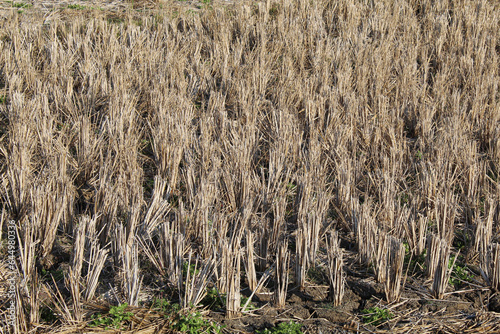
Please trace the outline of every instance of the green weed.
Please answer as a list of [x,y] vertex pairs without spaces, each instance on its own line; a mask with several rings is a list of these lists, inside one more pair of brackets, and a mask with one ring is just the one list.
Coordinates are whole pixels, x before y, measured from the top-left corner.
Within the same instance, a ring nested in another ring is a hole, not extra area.
[[456,236],[454,239],[454,246],[461,251],[465,250],[469,244],[470,245],[472,243],[472,239],[473,237],[470,232],[466,229],[457,229],[456,232]]
[[301,330],[302,325],[291,321],[289,322],[285,322],[281,323],[276,327],[270,329],[266,329],[262,331],[256,331],[257,334],[300,334],[304,333]]
[[202,5],[199,5],[198,8],[201,9],[210,9],[214,8],[212,6],[212,0],[201,0]]
[[201,303],[211,310],[222,309],[225,307],[225,303],[224,296],[219,294],[215,288],[207,288],[207,293]]
[[28,8],[32,7],[32,4],[21,2],[6,1],[8,2],[6,3],[10,3],[13,7],[18,8]]
[[425,268],[425,264],[426,250],[424,249],[423,253],[416,257],[412,256],[409,246],[408,242],[404,241],[406,242],[403,243],[405,247],[405,256],[404,263],[413,271],[418,268],[423,271]]
[[407,205],[409,203],[410,199],[410,197],[408,193],[405,192],[400,195],[400,205],[403,206]]
[[75,4],[70,4],[66,7],[70,9],[83,10],[87,8],[86,6]]
[[322,303],[322,304],[321,308],[325,309],[332,310],[338,309],[338,306],[335,306],[333,302],[326,302]]
[[127,302],[118,306],[111,307],[107,315],[103,316],[102,314],[98,315],[93,315],[92,320],[89,325],[92,327],[104,326],[106,330],[112,328],[119,329],[123,326],[123,322],[129,321],[134,314],[131,312],[124,312],[128,306]]
[[64,279],[64,271],[60,269],[58,270],[50,270],[42,269],[41,272],[43,281],[50,281],[52,280],[51,276],[57,282],[63,279]]
[[165,318],[170,318],[172,321],[173,329],[181,332],[190,334],[207,333],[221,333],[222,327],[208,320],[204,319],[202,315],[198,312],[185,314],[180,313],[181,309],[179,304],[171,304],[168,300],[161,298],[163,299],[154,299],[152,306],[152,308],[163,313]]
[[218,325],[203,318],[199,312],[183,315],[179,315],[178,321],[174,324],[173,328],[181,332],[190,334],[209,333],[221,333],[222,328]]
[[[455,266],[453,268],[452,275],[449,280],[450,284],[456,287],[460,286],[463,282],[470,282],[473,280],[473,276],[470,275],[470,273],[466,267],[460,265],[455,262]],[[448,265],[448,269],[451,269],[452,266],[454,261],[455,256],[451,256]]]
[[376,307],[372,307],[362,311],[362,313],[367,315],[362,316],[363,322],[377,326],[389,320],[393,317],[392,313],[387,309],[383,309]]
[[[256,306],[252,303],[250,302],[245,309],[241,310],[244,311],[255,310],[256,308]],[[245,305],[249,298],[245,296],[241,296],[241,307],[243,307]]]
[[307,273],[307,276],[310,281],[316,284],[320,284],[326,282],[326,276],[324,272],[321,267],[317,266],[310,268]]
[[163,313],[179,312],[180,308],[179,304],[172,304],[167,300],[163,298],[160,299],[156,298],[153,301],[152,308]]
[[125,22],[125,20],[121,18],[109,18],[107,19],[108,23],[113,24],[121,24]]
[[40,310],[40,318],[43,322],[48,323],[53,323],[57,321],[58,319],[56,315],[53,311],[51,307],[47,306],[43,306]]
[[183,265],[182,273],[183,277],[187,277],[188,267],[189,266],[189,273],[190,277],[199,274],[199,270],[194,263],[192,263],[189,265],[188,262],[184,262]]

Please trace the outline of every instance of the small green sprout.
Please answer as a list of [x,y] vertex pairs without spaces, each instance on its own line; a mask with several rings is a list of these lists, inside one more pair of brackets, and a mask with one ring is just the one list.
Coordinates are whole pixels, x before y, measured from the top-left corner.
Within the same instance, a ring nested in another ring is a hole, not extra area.
[[285,322],[281,323],[276,327],[270,329],[266,329],[262,331],[256,331],[257,334],[304,334],[301,330],[302,325],[291,321],[289,322]]
[[392,313],[387,309],[382,309],[378,307],[372,307],[362,311],[362,313],[367,315],[362,316],[364,322],[368,324],[371,324],[375,326],[379,326],[381,324],[389,320],[393,317]]
[[200,313],[197,312],[184,315],[182,313],[179,317],[178,321],[174,324],[173,328],[178,331],[185,333],[191,334],[208,333],[212,333],[221,334],[221,327],[218,325],[208,320],[204,319]]
[[108,315],[104,316],[102,314],[97,316],[93,315],[92,320],[89,325],[92,327],[104,326],[106,330],[112,328],[119,329],[123,326],[123,322],[130,320],[133,315],[133,312],[124,312],[128,306],[127,302],[118,306],[114,306],[109,309]]
[[75,4],[69,4],[67,7],[67,8],[72,9],[78,10],[82,10],[86,9],[86,6]]
[[22,2],[18,2],[14,3],[15,2],[8,2],[11,3],[13,7],[18,8],[24,8],[24,9],[32,7],[32,4],[30,4]]

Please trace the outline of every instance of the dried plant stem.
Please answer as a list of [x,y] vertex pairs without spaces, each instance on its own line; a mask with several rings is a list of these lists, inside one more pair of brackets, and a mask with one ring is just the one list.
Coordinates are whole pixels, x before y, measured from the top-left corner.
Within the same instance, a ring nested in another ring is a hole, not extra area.
[[158,176],[155,176],[154,181],[154,189],[152,198],[150,202],[149,207],[144,217],[143,222],[143,229],[145,229],[147,233],[151,233],[160,224],[171,209],[170,203],[164,199],[168,181]]
[[199,304],[205,296],[207,291],[207,286],[212,278],[215,266],[215,259],[209,259],[204,265],[200,265],[198,257],[193,264],[192,259],[192,253],[190,252],[187,263],[186,276],[182,284],[183,286],[183,290],[181,290],[182,296],[182,301],[181,305],[185,308],[193,306],[195,307],[199,305]]
[[226,316],[229,320],[239,316],[241,310],[240,285],[240,251],[229,249],[226,253],[229,258],[228,260],[229,266],[226,275],[226,284],[227,288],[226,301]]
[[[33,279],[32,283],[30,287],[29,301],[29,305],[30,313],[29,312],[30,326],[40,323],[40,315],[39,310],[41,303],[40,297],[39,280],[38,276],[35,271],[35,275],[33,275]],[[76,320],[81,314],[81,309],[77,309],[76,305],[74,305],[73,310],[76,315]]]
[[226,276],[231,265],[231,258],[229,252],[230,248],[226,239],[223,239],[219,241],[218,249],[216,254],[216,258],[219,259],[217,269],[215,273],[215,276],[218,289],[217,290],[222,294],[227,294],[227,278]]
[[359,216],[353,215],[353,220],[355,223],[354,229],[356,232],[356,238],[361,262],[368,266],[376,259],[377,249],[376,247],[377,243],[376,241],[378,233],[378,229],[375,222],[374,214],[370,208],[370,204],[365,204],[361,209]]
[[345,286],[344,282],[343,261],[343,253],[339,242],[338,231],[335,231],[330,234],[330,238],[326,240],[326,244],[328,261],[328,265],[329,293],[329,297],[334,304],[335,307],[341,304],[344,294]]
[[78,227],[75,231],[74,243],[73,248],[73,256],[71,266],[69,269],[69,273],[68,282],[73,302],[73,309],[74,315],[76,320],[80,321],[82,320],[81,307],[81,294],[80,287],[82,282],[81,275],[84,257],[85,247],[86,232],[88,223],[88,219],[81,219]]
[[439,259],[440,253],[440,238],[433,234],[428,234],[426,244],[427,249],[425,262],[426,266],[426,276],[429,278],[433,278],[435,275]]
[[296,286],[302,290],[305,286],[306,275],[308,267],[307,248],[307,240],[309,239],[306,231],[299,229],[296,236],[296,245],[295,268],[295,282]]
[[251,231],[247,231],[246,238],[246,261],[245,265],[247,277],[248,284],[251,291],[255,291],[257,287],[257,278],[255,269],[254,250],[254,242],[253,235]]
[[99,283],[99,278],[101,274],[108,256],[109,250],[107,249],[101,249],[100,245],[97,239],[93,239],[91,242],[91,246],[89,254],[88,262],[89,264],[88,268],[88,272],[86,276],[86,287],[84,297],[87,302],[93,299],[97,288]]
[[384,287],[385,289],[386,298],[389,303],[396,302],[399,300],[401,293],[402,276],[403,270],[405,252],[405,248],[402,242],[391,236],[388,241],[388,246],[386,274],[386,279]]
[[139,269],[138,248],[138,244],[135,240],[129,245],[127,241],[126,233],[122,225],[116,225],[115,238],[112,243],[113,247],[113,251],[117,254],[121,268],[121,276],[122,290],[129,305],[134,306],[138,306],[138,298],[140,291],[143,277],[140,274]]
[[97,221],[95,217],[87,222],[87,239],[86,241],[88,270],[85,280],[85,289],[84,298],[87,302],[93,299],[94,295],[99,283],[99,278],[101,274],[108,256],[109,250],[101,247],[98,234],[96,228]]
[[179,268],[177,264],[177,259],[183,257],[185,250],[185,237],[180,233],[176,233],[175,230],[170,227],[173,224],[166,222],[157,227],[158,228],[152,233],[159,238],[159,242],[157,245],[153,240],[153,236],[146,232],[144,236],[136,238],[148,258],[158,271],[162,275],[166,277],[169,283],[174,285],[178,284],[179,275],[182,268]]
[[420,214],[419,213],[418,218],[414,217],[409,217],[409,219],[404,222],[405,235],[410,247],[411,252],[413,257],[417,257],[424,253],[425,248],[427,227],[428,219]]
[[264,272],[267,268],[268,264],[267,259],[268,255],[269,241],[269,236],[268,232],[266,228],[262,226],[258,231],[257,247],[258,255],[258,269],[260,272]]
[[377,281],[381,283],[387,283],[388,281],[387,272],[391,265],[390,261],[391,247],[390,242],[389,242],[387,233],[379,230],[377,236],[378,241],[376,250],[377,250],[375,257],[375,269]]
[[495,210],[495,206],[493,200],[490,199],[489,203],[488,217],[484,219],[478,215],[475,220],[476,220],[476,227],[474,243],[474,252],[479,255],[479,262],[481,267],[484,272],[488,272],[489,265],[488,256],[489,246],[492,241],[493,231],[493,218]]
[[20,265],[20,272],[23,282],[22,289],[28,294],[27,286],[31,281],[35,270],[36,246],[38,242],[35,235],[36,231],[36,226],[34,221],[37,217],[30,217],[29,219],[27,218],[21,222],[20,227],[16,226],[17,230],[18,244],[19,249]]
[[280,309],[285,308],[286,297],[288,285],[288,272],[290,257],[288,249],[288,242],[284,240],[278,248],[278,251],[276,257],[275,282],[276,282],[274,298],[275,302],[275,306]]
[[437,245],[436,254],[433,256],[435,264],[435,272],[432,286],[431,290],[435,298],[442,299],[446,290],[456,259],[456,256],[451,267],[448,268],[450,256],[450,246],[447,241],[443,239],[439,239]]
[[[500,243],[491,243],[488,250],[487,256],[488,270],[483,276],[486,276],[488,282],[492,289],[496,291],[500,291]],[[483,272],[484,274],[484,269]]]
[[275,268],[275,266],[271,266],[273,267],[268,268],[263,274],[260,279],[255,290],[252,291],[252,293],[246,302],[242,307],[242,312],[246,312],[245,311],[248,305],[251,301],[256,292],[260,289],[271,276],[271,275]]

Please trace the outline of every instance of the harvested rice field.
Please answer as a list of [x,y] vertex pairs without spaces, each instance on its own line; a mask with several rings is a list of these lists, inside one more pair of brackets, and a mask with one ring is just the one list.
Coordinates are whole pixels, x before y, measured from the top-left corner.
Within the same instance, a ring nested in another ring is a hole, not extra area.
[[0,333],[245,333],[270,334],[382,333],[499,333],[500,323],[500,3],[495,0],[310,0],[20,1],[0,1]]

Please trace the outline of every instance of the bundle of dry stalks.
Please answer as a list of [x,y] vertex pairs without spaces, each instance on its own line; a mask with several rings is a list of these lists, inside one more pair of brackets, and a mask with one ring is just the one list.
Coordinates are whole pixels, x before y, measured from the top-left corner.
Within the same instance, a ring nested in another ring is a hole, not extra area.
[[435,202],[435,206],[434,217],[436,221],[437,233],[438,237],[447,241],[450,245],[453,241],[455,229],[454,228],[456,213],[456,200],[451,190],[447,190],[443,198],[439,197]]
[[[41,295],[39,288],[39,284],[40,284],[38,275],[34,275],[33,279],[32,284],[29,289],[30,290],[29,299],[29,325],[30,327],[40,323],[40,314],[39,309],[42,304],[42,300]],[[81,315],[82,311],[81,309],[77,309],[77,305],[74,305],[73,310],[75,313],[75,320],[81,319]],[[26,306],[22,308],[26,311]]]
[[101,273],[108,257],[109,249],[101,247],[98,237],[98,233],[95,228],[96,226],[96,219],[94,218],[88,222],[87,228],[86,253],[88,266],[87,270],[87,274],[85,278],[85,286],[84,299],[88,302],[93,299],[98,286]]
[[[31,319],[26,315],[26,311],[28,307],[28,305],[31,306],[29,302],[26,298],[23,298],[21,289],[18,287],[16,287],[16,305],[21,306],[18,308],[16,308],[15,330],[18,330],[18,332],[28,332],[32,328],[31,323],[32,325]],[[72,320],[71,318],[67,318],[64,320]],[[37,305],[32,305],[35,306]]]
[[492,241],[493,233],[493,219],[495,208],[494,202],[491,198],[488,202],[488,215],[486,219],[482,217],[478,214],[475,220],[476,224],[476,228],[474,242],[474,252],[479,255],[479,261],[480,265],[483,269],[488,267],[489,264],[487,259],[488,249],[489,246]]
[[137,306],[139,300],[138,299],[142,283],[143,276],[140,276],[139,260],[138,255],[138,242],[132,239],[130,244],[128,245],[125,228],[121,225],[117,225],[115,231],[115,236],[112,242],[112,251],[117,261],[115,265],[120,267],[120,282],[122,291],[127,303],[132,306]]
[[389,303],[396,302],[398,301],[401,295],[401,287],[402,281],[404,260],[405,254],[405,247],[401,241],[393,237],[389,237],[387,241],[387,253],[386,280],[384,286],[386,298]]
[[433,234],[429,234],[427,237],[426,246],[426,259],[425,257],[426,276],[429,278],[433,278],[436,272],[438,261],[438,257],[440,254],[439,246],[440,248],[440,238]]
[[15,217],[22,218],[26,212],[29,201],[29,194],[33,177],[34,157],[37,141],[35,127],[30,114],[25,111],[27,107],[31,110],[35,109],[35,105],[27,105],[24,94],[14,91],[11,97],[11,105],[8,111],[7,117],[11,120],[8,131],[9,135],[9,143],[2,147],[1,151],[6,160],[7,169],[3,175],[4,201],[8,205],[10,213]]
[[378,228],[375,221],[375,213],[370,209],[370,205],[369,203],[362,206],[359,214],[353,214],[353,227],[356,234],[356,237],[360,259],[361,262],[368,266],[375,260],[378,253],[377,250],[377,238],[379,229]]
[[288,270],[289,266],[290,256],[288,249],[288,241],[283,241],[278,248],[278,251],[276,256],[275,279],[275,287],[274,300],[276,308],[283,309],[285,306],[285,304],[288,286]]
[[88,219],[81,219],[79,223],[78,227],[75,231],[74,237],[73,254],[70,268],[69,269],[69,275],[67,278],[67,286],[71,293],[73,304],[73,310],[75,319],[78,321],[82,321],[81,306],[81,292],[80,290],[82,278],[81,277],[85,251],[86,234],[89,221]]
[[296,243],[295,266],[295,283],[297,287],[302,290],[305,286],[306,276],[307,271],[309,266],[307,254],[307,240],[309,239],[306,231],[299,229],[296,235]]
[[283,181],[282,189],[276,197],[272,205],[272,211],[273,215],[270,238],[271,249],[277,249],[278,242],[280,238],[286,234],[286,207],[287,205],[286,190],[285,186],[287,185],[289,181]]
[[144,215],[141,225],[141,230],[143,230],[149,234],[154,230],[163,222],[171,209],[171,205],[168,200],[168,194],[170,193],[170,189],[168,185],[166,180],[156,175],[154,179],[154,184],[153,193],[147,210]]
[[237,317],[240,313],[241,308],[240,283],[240,249],[234,250],[230,247],[225,253],[227,257],[226,263],[228,263],[227,272],[225,273],[226,287],[227,288],[226,295],[226,318],[231,319]]
[[[412,257],[417,258],[422,255],[425,250],[428,223],[428,219],[421,214],[417,214],[417,216],[411,215],[407,221],[403,224],[405,232],[405,238],[408,242]],[[414,207],[417,205],[413,205]]]
[[[157,227],[153,235],[145,232],[143,236],[138,236],[137,240],[148,258],[161,275],[165,277],[169,283],[175,286],[179,281],[179,276],[182,269],[178,261],[182,260],[185,253],[185,239],[182,234],[176,232],[177,226],[175,223],[165,222]],[[154,239],[158,238],[159,241],[156,245]]]
[[500,291],[500,244],[496,243],[491,243],[488,248],[486,259],[486,264],[483,265],[481,269],[482,276],[483,276],[490,286],[490,287],[496,291]]
[[39,242],[36,238],[36,221],[33,216],[24,218],[20,223],[20,227],[16,226],[17,232],[17,244],[19,248],[19,254],[18,277],[14,278],[16,293],[16,318],[16,324],[20,331],[29,331],[39,318],[39,291],[36,289],[38,285],[38,275],[35,264],[36,258],[36,247]]
[[[235,265],[236,257],[238,257],[238,263],[240,260],[242,250],[240,244],[243,230],[241,225],[237,230],[233,229],[230,237],[218,234],[212,249],[212,252],[217,263],[215,273],[215,277],[218,290],[221,294],[227,294],[229,288],[228,283],[233,281],[234,271],[240,271],[239,265],[236,269]],[[238,281],[236,282],[239,287],[239,273],[238,276]],[[230,224],[220,222],[223,224],[228,225]]]
[[95,191],[93,209],[93,216],[98,218],[97,228],[101,231],[100,238],[101,244],[104,245],[110,241],[109,236],[116,222],[116,218],[118,210],[118,203],[115,198],[114,195],[117,190],[111,183],[111,176],[109,172],[102,168],[101,167],[99,174],[99,178],[101,181]]
[[[353,226],[355,226],[353,213],[359,211],[359,202],[356,196],[354,184],[355,184],[357,169],[355,165],[358,162],[350,156],[352,155],[345,149],[341,149],[336,155],[340,155],[334,159],[336,176],[335,174],[335,190],[336,188],[335,200],[337,208],[336,212],[347,214],[347,221],[353,221]],[[335,138],[335,142],[344,142],[339,138]]]
[[212,278],[215,267],[215,259],[210,259],[202,265],[200,265],[198,257],[193,264],[192,259],[192,253],[190,252],[187,262],[183,262],[183,268],[186,268],[186,273],[184,278],[181,272],[179,276],[180,283],[178,285],[183,287],[180,291],[180,305],[184,308],[194,307],[198,306],[207,293],[207,287]]
[[376,245],[376,252],[373,259],[376,276],[377,281],[381,283],[386,283],[388,278],[387,275],[388,268],[390,268],[391,264],[389,260],[391,252],[391,248],[389,235],[383,231],[379,230],[376,236],[377,240]]
[[36,231],[36,217],[31,216],[24,219],[20,222],[20,228],[17,229],[19,253],[19,272],[23,283],[20,287],[27,293],[28,285],[32,280],[35,270],[36,247],[39,242],[35,235]]
[[329,297],[334,304],[335,307],[341,304],[344,294],[345,285],[345,281],[343,269],[344,262],[343,261],[343,252],[340,246],[338,231],[334,231],[330,234],[330,238],[325,240],[326,244],[327,252],[328,264],[327,268],[329,284]]
[[[304,255],[307,257],[307,265],[315,267],[316,263],[316,257],[319,247],[319,237],[329,205],[329,192],[326,188],[326,180],[318,180],[319,176],[326,177],[326,172],[322,170],[325,169],[320,161],[319,157],[314,157],[312,152],[319,154],[319,150],[311,150],[309,159],[305,159],[314,165],[314,169],[310,166],[305,166],[305,175],[299,177],[297,199],[298,206],[297,213],[297,221],[298,229],[304,231],[303,236],[306,236],[304,246],[306,251]],[[306,169],[311,167],[311,171]]]
[[381,168],[378,168],[373,172],[369,174],[370,184],[376,194],[380,202],[380,211],[377,216],[378,220],[383,221],[387,229],[388,230],[397,235],[402,226],[396,224],[396,217],[398,210],[396,203],[397,199],[395,195],[396,193],[396,179],[394,173],[397,173],[392,169],[397,168],[397,163],[383,156],[381,163],[380,161]]
[[259,271],[263,272],[267,270],[268,266],[268,261],[269,239],[269,235],[268,230],[262,224],[260,228],[257,232],[257,252],[258,258],[257,267]]
[[455,256],[454,260],[451,266],[449,268],[450,252],[450,245],[446,239],[442,239],[436,236],[432,235],[430,244],[432,244],[432,246],[428,248],[429,256],[429,265],[433,268],[434,272],[433,276],[429,276],[433,279],[431,291],[435,298],[442,299],[446,290],[457,257]]
[[245,270],[249,287],[251,291],[256,291],[257,285],[258,284],[257,279],[255,268],[254,251],[254,242],[253,235],[251,231],[247,231],[246,238],[246,255]]
[[[55,240],[58,228],[62,222],[68,223],[71,219],[72,201],[72,196],[68,188],[72,187],[66,173],[66,163],[63,159],[64,162],[60,162],[61,166],[53,167],[62,173],[63,177],[59,176],[50,177],[47,181],[32,190],[31,199],[31,204],[33,212],[35,212],[37,218],[34,223],[39,224],[38,228],[40,243],[38,252],[42,259],[47,259],[51,253]],[[50,263],[46,263],[45,266],[50,267]]]

